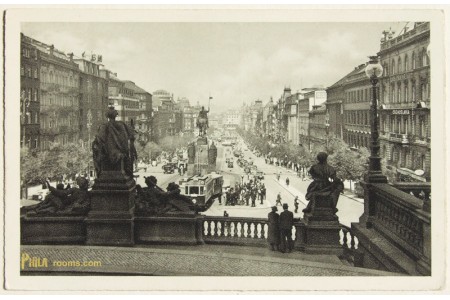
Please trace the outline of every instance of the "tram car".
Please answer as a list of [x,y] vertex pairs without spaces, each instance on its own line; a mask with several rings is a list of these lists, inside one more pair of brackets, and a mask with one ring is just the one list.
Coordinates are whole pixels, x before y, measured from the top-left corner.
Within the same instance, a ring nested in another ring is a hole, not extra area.
[[199,176],[197,175],[186,178],[181,179],[179,182],[180,189],[182,194],[191,198],[194,203],[198,207],[198,211],[206,211],[211,206],[215,199],[222,196],[223,176],[215,173],[211,173],[203,176]]

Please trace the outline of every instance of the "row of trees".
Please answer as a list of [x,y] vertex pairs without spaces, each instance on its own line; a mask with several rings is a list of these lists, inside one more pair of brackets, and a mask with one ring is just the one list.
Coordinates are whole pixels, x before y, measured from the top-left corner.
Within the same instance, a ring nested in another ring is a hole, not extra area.
[[180,136],[167,136],[161,139],[160,139],[158,143],[152,142],[150,141],[145,143],[141,142],[137,142],[136,148],[138,155],[138,159],[151,160],[155,160],[163,152],[172,153],[181,148],[186,147],[189,143],[193,141],[195,137],[193,133],[187,133]]
[[[253,147],[266,156],[268,155],[280,159],[286,159],[291,162],[306,166],[309,166],[316,162],[316,155],[320,152],[325,152],[329,155],[328,162],[336,169],[338,177],[344,180],[353,181],[360,181],[368,171],[370,153],[367,148],[363,147],[356,149],[351,149],[343,140],[336,138],[330,138],[327,145],[317,145],[312,151],[308,151],[305,147],[295,145],[288,143],[273,145],[268,139],[242,130],[238,130],[242,137]],[[382,160],[383,172],[391,182],[395,177],[394,172],[386,168],[386,161]]]

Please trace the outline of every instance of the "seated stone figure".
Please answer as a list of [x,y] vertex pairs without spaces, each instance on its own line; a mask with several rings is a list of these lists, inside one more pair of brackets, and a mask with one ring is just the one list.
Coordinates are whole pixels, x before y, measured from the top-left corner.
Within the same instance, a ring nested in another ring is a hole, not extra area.
[[337,212],[337,204],[339,195],[344,189],[343,181],[336,177],[336,171],[332,166],[328,165],[327,160],[328,155],[321,151],[317,156],[318,163],[312,166],[309,171],[314,181],[309,185],[305,197],[309,202],[307,206],[303,211],[305,213],[310,213],[315,207],[328,208],[332,208],[334,212]]
[[143,189],[140,185],[136,185],[137,192],[136,207],[136,211],[147,214],[163,214],[169,212],[173,212],[180,211],[184,212],[193,211],[193,204],[190,198],[180,194],[179,186],[172,182],[169,185],[166,192],[155,184],[157,184],[157,179],[153,176],[146,177],[145,182],[148,186]]
[[71,215],[76,214],[83,214],[87,213],[90,207],[90,203],[88,189],[88,181],[84,178],[79,177],[77,181],[79,188],[64,188],[64,184],[60,183],[55,188],[51,186],[48,179],[45,184],[48,188],[50,192],[42,202],[35,205],[25,207],[21,210],[28,215],[46,215],[69,214]]

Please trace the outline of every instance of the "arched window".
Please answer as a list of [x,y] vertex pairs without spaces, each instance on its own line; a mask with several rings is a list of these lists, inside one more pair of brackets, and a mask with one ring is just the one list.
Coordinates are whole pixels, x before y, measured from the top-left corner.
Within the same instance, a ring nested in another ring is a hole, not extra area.
[[391,67],[391,75],[395,74],[395,62],[396,61],[392,60]]
[[404,66],[404,70],[405,72],[408,71],[409,67],[409,64],[408,57],[409,56],[405,55]]
[[384,75],[385,76],[389,76],[389,67],[387,62],[385,62],[383,67]]
[[397,92],[398,94],[397,98],[397,102],[400,103],[402,102],[401,93],[401,83],[398,83],[397,88]]
[[415,81],[412,81],[411,94],[411,98],[414,103],[416,100],[416,88]]
[[401,57],[398,58],[398,62],[397,66],[398,70],[397,73],[401,73],[402,71],[401,66],[402,68],[402,62]]
[[423,49],[422,52],[422,66],[427,66],[428,64],[428,57],[426,51],[426,49]]
[[416,67],[416,56],[414,52],[412,54],[412,69],[414,70]]

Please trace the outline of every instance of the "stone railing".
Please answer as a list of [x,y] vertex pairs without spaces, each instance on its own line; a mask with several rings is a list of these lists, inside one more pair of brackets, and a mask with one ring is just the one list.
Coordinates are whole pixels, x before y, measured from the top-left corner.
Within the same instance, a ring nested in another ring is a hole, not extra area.
[[352,231],[350,227],[341,224],[340,235],[340,242],[343,248],[343,257],[340,259],[344,259],[352,265],[352,266],[361,267],[363,266],[363,253],[358,250],[359,242],[358,238],[356,236]]
[[207,243],[238,245],[259,246],[267,246],[267,242],[268,228],[267,219],[259,218],[246,218],[232,217],[210,216],[206,216],[203,223],[203,240]]
[[[429,267],[431,262],[431,215],[428,211],[424,210],[424,202],[412,195],[396,188],[388,184],[373,184],[371,188],[370,209],[371,222],[374,228],[379,232],[393,244],[399,248],[410,257],[414,258],[418,263]],[[405,186],[405,191],[413,188],[408,189]]]
[[396,188],[404,192],[414,196],[422,201],[422,209],[427,212],[431,212],[431,182],[397,182],[392,185]]

